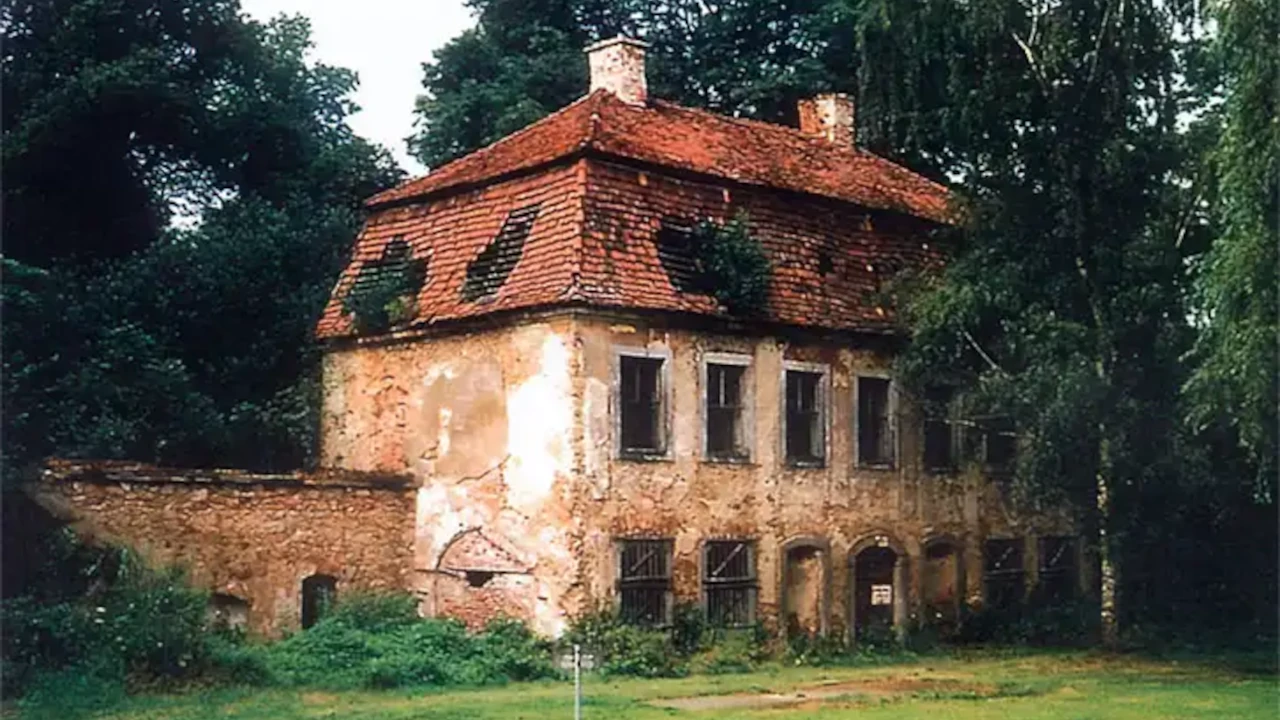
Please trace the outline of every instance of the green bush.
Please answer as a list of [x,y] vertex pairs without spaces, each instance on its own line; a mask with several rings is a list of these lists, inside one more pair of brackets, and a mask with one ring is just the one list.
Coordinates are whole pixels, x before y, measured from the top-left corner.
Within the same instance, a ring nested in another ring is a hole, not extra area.
[[606,676],[615,675],[649,677],[678,677],[688,674],[688,664],[677,652],[668,633],[657,630],[641,628],[623,623],[616,613],[609,611],[598,611],[583,616],[574,623],[562,641],[564,648],[579,643],[585,651],[598,657],[599,671]]

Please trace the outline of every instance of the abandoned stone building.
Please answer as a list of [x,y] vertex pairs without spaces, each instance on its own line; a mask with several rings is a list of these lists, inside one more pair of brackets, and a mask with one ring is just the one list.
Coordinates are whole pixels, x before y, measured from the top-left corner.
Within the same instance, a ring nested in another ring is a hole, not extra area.
[[[185,561],[217,593],[224,612],[265,632],[311,622],[319,598],[361,587],[403,588],[419,595],[423,614],[458,616],[474,624],[500,614],[526,619],[540,632],[558,635],[577,614],[610,606],[632,621],[662,624],[678,602],[700,602],[715,623],[744,626],[759,620],[785,631],[848,633],[876,624],[901,626],[914,616],[954,620],[961,605],[1015,603],[1037,586],[1057,598],[1085,591],[1090,581],[1072,513],[1022,511],[1001,491],[1001,473],[1016,450],[1017,439],[1002,426],[962,424],[949,412],[946,388],[902,388],[890,370],[902,337],[882,293],[895,272],[942,261],[933,241],[950,216],[947,189],[858,147],[852,100],[825,94],[799,104],[799,128],[726,117],[648,97],[642,43],[618,37],[588,48],[591,91],[573,104],[496,143],[368,200],[369,217],[316,331],[325,344],[321,463],[329,474],[271,478],[68,464],[50,466],[40,493],[84,528],[146,546],[159,559]],[[691,227],[741,218],[772,266],[766,301],[755,315],[732,314],[695,281]]]

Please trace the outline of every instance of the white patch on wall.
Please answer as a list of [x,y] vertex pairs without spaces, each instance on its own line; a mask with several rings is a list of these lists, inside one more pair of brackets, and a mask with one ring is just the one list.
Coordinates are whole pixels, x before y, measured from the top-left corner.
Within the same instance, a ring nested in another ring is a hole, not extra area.
[[585,478],[591,483],[594,499],[601,499],[608,490],[609,482],[608,466],[611,437],[611,426],[609,414],[610,385],[596,378],[587,378],[583,398],[583,465]]
[[504,474],[508,487],[508,505],[527,514],[533,511],[550,495],[557,473],[569,474],[570,465],[570,438],[573,404],[568,347],[561,337],[550,333],[543,341],[539,356],[539,370],[510,392],[507,403],[508,445],[509,460]]

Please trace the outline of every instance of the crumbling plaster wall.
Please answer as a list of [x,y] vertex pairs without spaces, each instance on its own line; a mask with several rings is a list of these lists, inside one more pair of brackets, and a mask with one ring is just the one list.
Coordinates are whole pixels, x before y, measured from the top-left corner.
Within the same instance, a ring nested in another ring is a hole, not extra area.
[[[906,550],[907,612],[917,612],[921,585],[922,543],[933,537],[950,536],[960,542],[968,597],[982,599],[982,541],[988,537],[1026,537],[1030,580],[1034,581],[1036,534],[1071,534],[1072,520],[1062,513],[1018,512],[998,488],[976,473],[945,476],[921,472],[919,413],[903,395],[898,464],[892,471],[857,468],[853,459],[854,381],[857,374],[888,374],[888,354],[847,340],[716,334],[674,327],[650,316],[581,316],[577,326],[581,351],[581,493],[582,550],[579,560],[587,605],[612,600],[616,579],[615,540],[626,536],[674,538],[673,584],[678,600],[699,599],[702,541],[718,538],[753,539],[757,545],[758,609],[764,619],[776,622],[783,597],[784,545],[810,537],[829,546],[828,630],[842,631],[849,616],[849,553],[859,541],[882,534]],[[620,348],[643,349],[670,359],[669,457],[654,461],[621,460],[616,452],[613,392],[614,365]],[[751,461],[747,463],[709,463],[702,458],[702,363],[706,353],[736,353],[752,358],[747,383],[753,396]],[[829,366],[828,459],[823,468],[790,468],[782,458],[783,371],[788,360]]]
[[353,469],[409,471],[417,480],[412,586],[420,594],[423,613],[457,616],[475,625],[497,614],[528,619],[539,632],[558,635],[565,627],[575,565],[573,552],[575,521],[571,506],[574,458],[571,440],[575,409],[573,319],[568,315],[393,344],[359,346],[329,351],[325,358],[322,427],[322,464]]
[[413,493],[400,487],[317,485],[282,482],[253,482],[250,474],[234,482],[221,478],[197,481],[178,472],[126,481],[72,473],[38,483],[30,490],[38,503],[69,524],[81,536],[133,548],[154,566],[182,566],[196,586],[247,601],[249,630],[272,636],[299,625],[302,580],[318,573],[336,578],[339,596],[354,589],[385,590],[406,588],[412,545]]

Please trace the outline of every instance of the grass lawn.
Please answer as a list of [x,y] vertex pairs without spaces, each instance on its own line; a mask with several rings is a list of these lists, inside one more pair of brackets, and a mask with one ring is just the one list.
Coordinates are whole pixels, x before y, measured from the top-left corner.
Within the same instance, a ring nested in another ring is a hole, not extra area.
[[[1280,718],[1280,682],[1270,661],[1252,667],[1211,656],[1173,660],[1072,652],[994,654],[970,653],[928,657],[906,663],[856,667],[771,667],[754,673],[657,680],[584,678],[585,695],[584,718],[615,720],[679,717],[710,718],[840,718],[914,720],[1025,718],[1051,720],[1197,718]],[[98,717],[125,720],[158,718],[281,719],[343,718],[352,720],[526,718],[572,718],[572,684],[541,682],[471,690],[355,691],[228,689],[182,695],[136,697]]]

